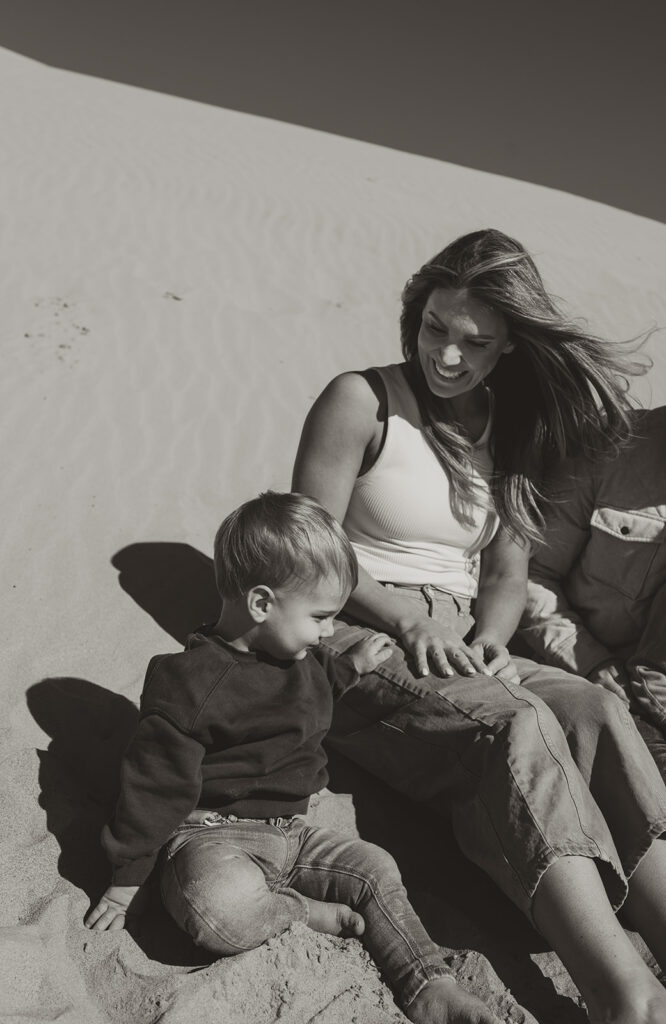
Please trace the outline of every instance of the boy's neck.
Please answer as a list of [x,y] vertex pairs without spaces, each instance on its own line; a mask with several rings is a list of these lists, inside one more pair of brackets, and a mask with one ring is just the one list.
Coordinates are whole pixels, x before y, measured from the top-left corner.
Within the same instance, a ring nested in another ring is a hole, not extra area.
[[220,636],[226,643],[240,651],[249,652],[256,649],[255,644],[256,625],[247,613],[244,603],[229,600],[225,600],[219,617],[213,629],[214,634]]

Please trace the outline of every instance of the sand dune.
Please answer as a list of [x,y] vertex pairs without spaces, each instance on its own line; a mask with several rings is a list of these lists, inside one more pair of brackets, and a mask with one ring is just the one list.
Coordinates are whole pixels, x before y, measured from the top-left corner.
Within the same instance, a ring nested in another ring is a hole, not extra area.
[[[201,1020],[383,1024],[402,1018],[360,946],[295,930],[238,960],[204,966],[155,910],[141,934],[90,935],[80,926],[84,913],[105,884],[106,870],[96,837],[113,793],[118,752],[133,721],[145,665],[154,652],[176,650],[184,635],[216,607],[209,558],[214,530],[230,508],[268,486],[286,490],[300,427],[311,401],[334,372],[398,359],[399,293],[407,276],[452,236],[491,224],[517,236],[534,252],[550,288],[599,332],[618,341],[666,323],[666,227],[565,194],[353,141],[59,71],[4,51],[0,53],[3,344],[5,354],[0,421],[7,456],[3,468],[2,686],[4,758],[1,803],[3,865],[0,916],[2,1008],[8,1021],[137,1022]],[[444,836],[424,832],[410,850],[376,809],[397,804],[384,794],[364,803],[362,779],[353,809],[350,796],[326,797],[313,812],[394,845],[416,901],[440,943],[448,946],[461,978],[492,1001],[504,1021],[529,1020],[507,988],[536,1015],[553,1022],[579,1020],[574,991],[562,970],[511,908],[472,872],[467,890],[449,893],[443,863],[454,878],[462,869]],[[647,343],[656,365],[635,391],[645,405],[666,402],[666,347],[662,331]]]

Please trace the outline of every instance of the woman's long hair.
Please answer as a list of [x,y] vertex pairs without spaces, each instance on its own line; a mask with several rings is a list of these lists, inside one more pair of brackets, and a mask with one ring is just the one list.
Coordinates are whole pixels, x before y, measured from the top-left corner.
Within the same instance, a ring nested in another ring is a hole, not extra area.
[[629,376],[645,373],[651,362],[645,357],[640,361],[620,345],[612,345],[584,331],[581,325],[564,317],[546,291],[533,259],[518,242],[493,228],[462,236],[431,259],[407,283],[402,294],[401,333],[403,355],[412,368],[412,380],[423,418],[426,438],[451,480],[453,514],[462,522],[470,523],[470,510],[475,504],[475,490],[469,474],[472,443],[460,433],[453,418],[446,419],[446,405],[429,390],[418,359],[417,346],[423,308],[434,288],[462,289],[504,318],[515,350],[503,354],[485,382],[494,395],[494,415],[491,447],[495,467],[491,486],[499,519],[514,537],[537,540],[543,521],[539,507],[543,481],[551,467],[563,457],[616,451],[630,436]]

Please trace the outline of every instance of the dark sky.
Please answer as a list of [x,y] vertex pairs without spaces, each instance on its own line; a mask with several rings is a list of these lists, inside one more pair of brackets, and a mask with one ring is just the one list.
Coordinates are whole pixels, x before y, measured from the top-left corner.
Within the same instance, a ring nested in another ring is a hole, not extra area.
[[37,0],[0,0],[0,45],[55,66],[315,128],[557,188],[666,222],[666,60],[666,4],[659,0],[365,0]]

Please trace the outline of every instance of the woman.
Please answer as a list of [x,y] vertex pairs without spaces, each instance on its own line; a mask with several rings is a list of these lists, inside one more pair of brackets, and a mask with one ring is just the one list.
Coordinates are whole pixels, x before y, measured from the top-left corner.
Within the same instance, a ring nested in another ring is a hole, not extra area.
[[628,925],[639,931],[666,971],[666,842],[666,789],[623,704],[614,696],[567,673],[510,657],[506,646],[517,625],[525,600],[529,543],[540,535],[539,480],[564,455],[617,449],[630,432],[625,377],[640,368],[563,318],[548,296],[533,261],[518,242],[489,229],[460,238],[428,262],[405,286],[401,323],[404,363],[335,378],[308,415],[296,460],[293,488],[315,497],[345,525],[364,571],[329,646],[341,653],[367,626],[390,633],[398,642],[392,659],[347,694],[338,710],[331,743],[342,752],[401,791],[450,816],[460,847],[522,908],[560,956],[584,997],[590,1020],[642,1024],[666,1020],[666,993],[631,945],[613,912],[622,904]]

